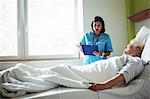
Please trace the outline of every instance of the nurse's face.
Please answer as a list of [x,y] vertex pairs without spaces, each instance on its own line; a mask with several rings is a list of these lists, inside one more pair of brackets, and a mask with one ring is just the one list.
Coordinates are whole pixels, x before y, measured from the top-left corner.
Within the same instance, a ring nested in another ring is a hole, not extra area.
[[136,57],[134,56],[140,56],[141,51],[140,53],[140,47],[135,45],[131,45],[129,43],[124,51],[124,53],[128,55]]
[[99,35],[102,28],[102,25],[100,21],[95,22],[93,23],[93,27],[95,35]]

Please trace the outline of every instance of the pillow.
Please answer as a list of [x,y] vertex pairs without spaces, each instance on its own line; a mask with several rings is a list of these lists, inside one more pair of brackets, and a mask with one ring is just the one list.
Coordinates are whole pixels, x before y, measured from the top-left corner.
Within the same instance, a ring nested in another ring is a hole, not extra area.
[[146,63],[150,61],[150,52],[149,54],[150,44],[149,46],[150,42],[150,28],[146,27],[147,26],[142,26],[141,28],[134,39],[138,41],[139,42],[143,43],[144,44],[144,48],[142,53],[141,56],[141,57],[145,64],[146,61]]
[[148,38],[145,44],[143,51],[141,55],[142,60],[147,63],[150,62],[150,50],[149,52],[150,48],[150,35],[146,38]]
[[148,37],[150,34],[150,29],[148,27],[144,26],[142,26],[134,39],[140,42],[142,42],[145,46],[146,40],[147,42]]

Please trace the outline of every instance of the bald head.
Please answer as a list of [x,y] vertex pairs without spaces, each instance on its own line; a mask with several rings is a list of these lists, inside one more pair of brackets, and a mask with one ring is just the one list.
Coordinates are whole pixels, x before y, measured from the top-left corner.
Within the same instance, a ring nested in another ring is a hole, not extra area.
[[131,40],[130,43],[129,43],[124,51],[125,54],[135,57],[138,56],[136,57],[140,57],[144,46],[143,45],[143,44],[135,40]]

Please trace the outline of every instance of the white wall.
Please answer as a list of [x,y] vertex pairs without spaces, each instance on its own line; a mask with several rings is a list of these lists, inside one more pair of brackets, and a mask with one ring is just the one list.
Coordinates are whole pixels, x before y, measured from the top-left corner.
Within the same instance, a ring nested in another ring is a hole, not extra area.
[[140,27],[144,25],[150,28],[150,18],[148,19],[146,19],[142,21],[138,22],[135,23],[135,32],[137,33],[139,31]]
[[88,32],[91,31],[91,21],[93,20],[94,16],[98,16],[96,15],[103,17],[103,18],[105,22],[105,27],[107,34],[108,32],[110,36],[112,41],[114,51],[111,55],[111,56],[118,55],[122,54],[124,48],[126,47],[127,43],[127,38],[126,21],[126,17],[125,4],[125,0],[83,0],[83,16],[84,28],[84,32]]

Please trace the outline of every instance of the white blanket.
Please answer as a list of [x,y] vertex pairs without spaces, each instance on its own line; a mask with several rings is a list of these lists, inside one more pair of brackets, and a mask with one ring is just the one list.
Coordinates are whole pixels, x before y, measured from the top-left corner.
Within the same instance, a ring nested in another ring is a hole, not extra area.
[[20,63],[16,65],[16,66],[9,69],[5,70],[1,72],[0,73],[0,79],[1,77],[0,81],[2,84],[0,86],[0,92],[1,92],[3,96],[12,97],[14,97],[26,94],[28,92],[36,92],[46,90],[53,88],[57,86],[57,84],[46,81],[43,79],[42,75],[47,72],[47,69],[35,69],[30,67],[30,66],[23,64]]
[[119,57],[115,56],[117,57],[113,57],[106,60],[101,60],[85,66],[69,66],[69,69],[80,76],[84,78],[88,81],[90,82],[99,83],[105,81],[110,78],[114,76],[123,66],[123,65],[120,60],[120,57]]
[[[62,65],[46,68],[39,68],[41,69],[35,68],[31,68],[31,66],[19,63],[14,67],[7,70],[5,70],[2,72],[0,72],[1,80],[2,83],[0,87],[1,87],[1,93],[5,96],[9,97],[13,97],[21,95],[23,95],[27,92],[37,92],[39,91],[51,89],[56,87],[59,85],[63,85],[68,87],[83,88],[88,88],[89,86],[88,82],[101,82],[113,76],[118,72],[121,67],[122,69],[122,64],[120,61],[119,57],[115,57],[107,60],[102,60],[86,66],[76,66],[66,65]],[[115,90],[113,91],[107,91],[112,93],[116,91]],[[12,91],[11,92],[11,93],[8,92]]]

